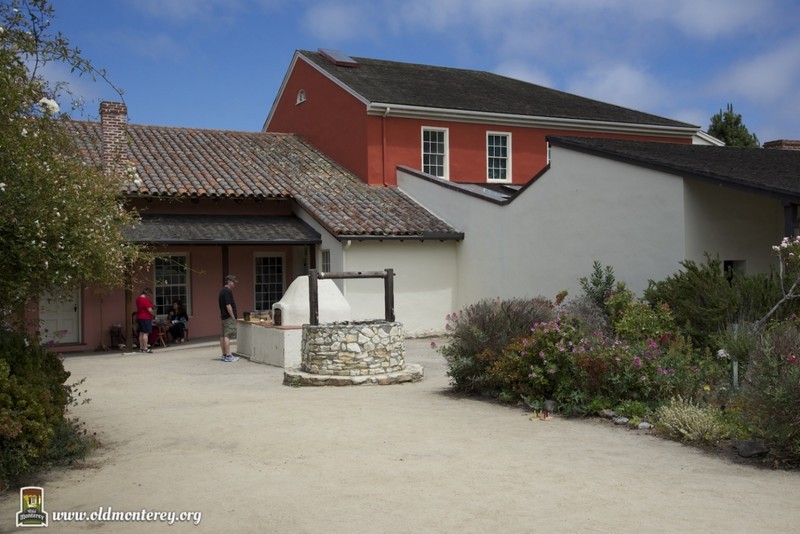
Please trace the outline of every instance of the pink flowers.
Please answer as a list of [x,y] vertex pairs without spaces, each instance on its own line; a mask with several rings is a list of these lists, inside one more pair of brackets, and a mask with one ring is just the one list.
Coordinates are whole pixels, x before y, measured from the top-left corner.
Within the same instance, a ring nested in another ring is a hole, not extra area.
[[786,357],[786,361],[790,363],[795,363],[797,360],[797,356],[794,354],[790,354]]
[[633,358],[632,363],[632,367],[636,368],[640,368],[642,365],[642,361],[640,357],[637,356]]

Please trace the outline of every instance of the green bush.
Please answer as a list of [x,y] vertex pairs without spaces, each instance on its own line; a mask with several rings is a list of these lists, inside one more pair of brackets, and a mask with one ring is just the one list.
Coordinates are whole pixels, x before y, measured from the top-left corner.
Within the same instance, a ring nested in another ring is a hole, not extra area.
[[595,260],[593,263],[593,273],[588,277],[583,277],[579,279],[579,283],[583,291],[585,296],[592,300],[592,301],[603,309],[605,301],[617,287],[613,269],[610,265],[603,267],[601,263]]
[[74,444],[77,422],[66,418],[66,408],[73,399],[65,382],[70,375],[64,368],[59,356],[46,350],[32,337],[0,328],[0,488],[10,484],[37,467],[55,462],[82,448]]
[[775,325],[766,331],[761,341],[753,353],[741,391],[743,416],[758,438],[768,443],[774,455],[795,463],[800,462],[800,389],[800,329],[796,321],[788,321]]
[[722,262],[717,258],[706,256],[706,262],[701,264],[688,260],[682,262],[683,270],[663,280],[656,282],[651,280],[648,287],[644,292],[644,299],[653,305],[667,304],[676,323],[696,346],[713,348],[713,336],[725,330],[726,326],[736,317],[739,307],[738,296],[722,268]]
[[633,342],[604,335],[600,332],[588,335],[561,317],[552,321],[537,323],[527,336],[514,339],[500,351],[485,351],[479,358],[485,368],[482,384],[485,392],[507,401],[542,402],[547,399],[556,400],[561,414],[576,415],[596,412],[598,399],[602,399],[605,407],[612,407],[628,401],[655,408],[663,399],[678,395],[703,401],[720,397],[720,386],[727,377],[727,361],[721,362],[707,353],[695,350],[683,337],[666,335],[656,340],[650,338]]
[[728,437],[727,427],[720,418],[719,409],[711,407],[705,407],[691,401],[678,397],[661,406],[656,410],[654,418],[654,426],[656,431],[669,438],[695,444],[716,444]]
[[[780,278],[773,268],[771,273],[750,275],[734,274],[732,281],[732,286],[737,296],[738,308],[733,322],[742,323],[754,323],[764,317],[767,313],[783,296],[780,284]],[[789,318],[794,314],[800,313],[800,299],[786,301],[771,318],[778,322]],[[787,283],[791,286],[791,280]]]
[[448,375],[455,390],[473,394],[487,393],[486,372],[492,361],[491,355],[497,353],[513,339],[528,334],[533,324],[551,320],[554,315],[554,304],[543,296],[530,299],[485,299],[447,316],[448,342],[439,349],[448,363]]
[[607,307],[612,311],[612,315],[614,330],[617,336],[630,342],[637,341],[645,341],[649,339],[659,339],[665,336],[673,336],[677,328],[669,307],[665,302],[654,307],[636,298],[632,292],[624,288],[609,297],[606,302]]
[[728,325],[727,329],[716,337],[716,343],[720,348],[719,357],[728,359],[737,362],[740,366],[740,370],[743,374],[752,355],[760,343],[761,334],[754,323],[735,323]]
[[617,415],[626,417],[630,419],[637,419],[641,420],[651,413],[651,409],[649,405],[640,401],[630,400],[623,400],[614,407],[614,411]]

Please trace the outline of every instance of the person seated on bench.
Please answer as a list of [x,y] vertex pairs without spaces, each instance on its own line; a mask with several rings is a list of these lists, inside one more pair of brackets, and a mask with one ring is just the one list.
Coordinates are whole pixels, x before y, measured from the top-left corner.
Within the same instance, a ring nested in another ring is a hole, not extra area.
[[172,307],[168,315],[168,320],[170,324],[169,332],[175,342],[180,343],[185,342],[188,338],[188,323],[189,319],[181,301],[176,299],[172,304]]

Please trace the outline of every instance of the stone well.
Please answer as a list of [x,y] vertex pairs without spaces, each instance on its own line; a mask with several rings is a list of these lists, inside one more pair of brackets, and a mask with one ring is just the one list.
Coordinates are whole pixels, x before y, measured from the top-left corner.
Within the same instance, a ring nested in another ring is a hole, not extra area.
[[372,384],[384,385],[417,381],[423,378],[423,368],[415,364],[406,364],[403,328],[401,322],[373,321],[327,323],[318,325],[303,324],[300,368],[288,369],[284,372],[284,385],[349,385]]

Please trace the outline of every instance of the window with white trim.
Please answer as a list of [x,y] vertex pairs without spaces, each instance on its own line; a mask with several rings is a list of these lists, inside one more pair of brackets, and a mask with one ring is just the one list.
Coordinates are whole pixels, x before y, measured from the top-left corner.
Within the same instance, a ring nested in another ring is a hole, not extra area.
[[422,127],[422,171],[428,174],[446,179],[448,179],[448,130],[439,128],[430,128]]
[[511,181],[511,136],[509,133],[487,132],[487,181]]
[[190,290],[189,283],[189,259],[188,254],[163,254],[155,257],[153,271],[154,279],[153,288],[157,315],[164,315],[169,313],[175,300],[180,300],[188,314],[191,314]]
[[273,304],[282,298],[284,291],[285,274],[284,271],[284,259],[282,254],[265,254],[256,256],[254,267],[255,274],[254,278],[255,282],[254,287],[254,303],[256,310],[261,311],[271,310]]

